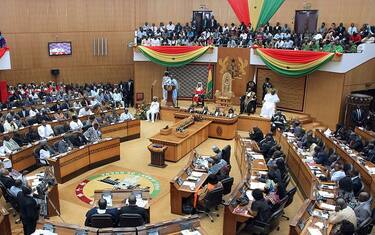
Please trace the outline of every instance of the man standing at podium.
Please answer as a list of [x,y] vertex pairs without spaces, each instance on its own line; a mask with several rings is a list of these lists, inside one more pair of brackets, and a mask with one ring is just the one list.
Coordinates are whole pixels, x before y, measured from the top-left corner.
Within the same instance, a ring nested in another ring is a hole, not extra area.
[[165,101],[166,103],[168,91],[165,88],[166,85],[171,85],[171,77],[169,76],[169,72],[167,71],[166,70],[162,79],[162,83],[163,97],[163,101]]

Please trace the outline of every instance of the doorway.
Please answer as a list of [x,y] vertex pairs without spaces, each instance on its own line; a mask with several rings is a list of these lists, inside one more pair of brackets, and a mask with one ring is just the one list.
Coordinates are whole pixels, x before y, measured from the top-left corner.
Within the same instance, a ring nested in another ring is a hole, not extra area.
[[294,29],[297,34],[302,34],[307,33],[311,34],[315,33],[317,29],[318,15],[318,10],[296,10],[295,15],[295,20]]

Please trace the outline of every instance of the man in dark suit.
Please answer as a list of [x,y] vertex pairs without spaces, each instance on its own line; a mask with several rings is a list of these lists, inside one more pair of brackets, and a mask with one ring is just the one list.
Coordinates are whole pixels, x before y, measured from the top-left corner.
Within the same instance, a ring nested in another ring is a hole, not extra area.
[[349,141],[349,146],[350,148],[360,152],[363,148],[363,144],[361,139],[358,135],[353,132],[352,132],[349,137],[348,143]]
[[355,196],[358,196],[362,188],[362,186],[363,184],[358,171],[354,169],[352,169],[349,173],[351,178],[352,184],[353,192]]
[[351,118],[355,126],[363,126],[366,119],[367,115],[363,109],[362,110],[358,104],[356,108],[352,110],[351,114]]
[[29,111],[24,108],[22,108],[22,110],[18,112],[18,114],[21,118],[25,118],[29,116]]
[[13,186],[15,185],[15,180],[9,175],[9,171],[6,169],[4,168],[0,170],[0,181],[5,187],[5,188],[9,189]]
[[39,206],[36,201],[33,197],[32,194],[32,190],[28,187],[23,187],[22,189],[22,193],[18,193],[17,197],[20,208],[20,216],[23,226],[24,233],[25,235],[29,235],[35,232],[36,226],[37,221],[39,217]]
[[107,202],[106,200],[102,198],[103,199],[99,199],[98,203],[98,207],[95,207],[89,210],[86,214],[85,226],[91,226],[91,219],[93,215],[102,214],[106,214],[111,215],[113,222],[116,223],[118,219],[118,212],[117,208],[107,208]]
[[130,214],[137,214],[141,215],[145,223],[148,223],[149,221],[149,217],[147,212],[146,209],[137,206],[136,203],[136,198],[134,194],[131,194],[128,199],[129,205],[127,206],[122,207],[119,212],[119,214],[125,214],[123,213]]
[[319,146],[316,146],[314,150],[315,152],[313,157],[315,162],[315,163],[319,164],[326,165],[328,161],[328,157],[329,157],[327,153],[324,150],[324,149]]

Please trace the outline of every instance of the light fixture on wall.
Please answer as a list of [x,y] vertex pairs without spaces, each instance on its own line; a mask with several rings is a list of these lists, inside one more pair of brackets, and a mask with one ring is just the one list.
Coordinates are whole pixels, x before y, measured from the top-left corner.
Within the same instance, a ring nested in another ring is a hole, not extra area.
[[93,55],[96,56],[107,56],[108,54],[108,40],[109,39],[101,37],[103,38],[95,38],[93,41],[93,45],[92,50],[93,48]]

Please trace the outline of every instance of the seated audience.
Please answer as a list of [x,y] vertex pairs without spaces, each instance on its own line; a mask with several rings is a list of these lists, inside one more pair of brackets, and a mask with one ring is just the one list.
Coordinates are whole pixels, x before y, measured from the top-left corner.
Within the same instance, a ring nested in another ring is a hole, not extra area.
[[93,113],[88,106],[84,106],[86,107],[82,107],[79,111],[78,116],[84,116],[93,115]]
[[4,157],[9,155],[13,152],[11,150],[6,147],[3,143],[4,142],[0,140],[0,157]]
[[129,112],[128,108],[125,108],[124,111],[125,112],[121,114],[119,119],[120,121],[133,120],[134,118],[132,114],[130,113]]
[[365,192],[361,192],[359,195],[358,200],[358,204],[354,209],[355,215],[356,213],[357,221],[358,225],[359,225],[368,218],[371,217],[372,213],[372,202],[369,193]]
[[271,121],[271,130],[272,132],[276,130],[277,129],[281,129],[279,130],[284,131],[286,128],[287,122],[286,117],[285,115],[280,112],[282,111],[278,111],[272,116]]
[[349,170],[349,174],[351,178],[353,190],[354,195],[357,196],[358,196],[361,191],[363,184],[358,171],[354,169],[353,168],[350,172]]
[[9,192],[14,198],[17,198],[19,193],[22,192],[22,184],[23,184],[21,180],[17,179],[17,181],[16,179],[14,185],[10,187]]
[[252,192],[252,196],[254,199],[254,200],[251,204],[250,210],[252,215],[254,216],[254,220],[262,222],[267,222],[272,213],[271,208],[271,207],[267,202],[263,195],[263,192],[259,189],[254,189]]
[[355,207],[357,202],[356,201],[353,191],[353,185],[350,177],[348,176],[346,176],[341,179],[340,179],[338,184],[339,186],[338,192],[337,193],[337,197],[343,198],[350,207],[353,208]]
[[327,153],[324,150],[324,149],[319,146],[316,146],[314,149],[314,153],[313,158],[315,162],[315,163],[323,165],[327,165],[328,161],[328,157],[329,157]]
[[39,152],[39,159],[40,163],[44,165],[48,165],[48,160],[51,156],[55,154],[54,150],[49,146],[48,145],[47,141],[43,140],[42,140],[40,145],[41,145]]
[[143,208],[136,205],[136,200],[137,202],[136,196],[132,194],[132,195],[129,196],[128,201],[129,204],[126,206],[122,207],[119,211],[119,215],[124,214],[137,214],[142,216],[144,223],[146,223],[149,221],[149,217],[146,209]]
[[114,223],[116,223],[118,219],[118,210],[115,208],[107,208],[107,201],[104,199],[102,198],[98,200],[98,207],[95,207],[89,210],[86,214],[85,226],[92,226],[91,223],[91,219],[93,215],[100,214],[107,214],[111,216]]
[[341,198],[337,198],[336,201],[336,208],[335,212],[332,212],[329,217],[329,223],[331,223],[335,225],[339,224],[343,221],[346,220],[353,224],[356,229],[357,224],[357,220],[356,215],[353,209],[346,204],[345,200]]
[[263,141],[264,136],[263,133],[260,128],[256,127],[253,127],[253,131],[249,133],[249,138],[252,140],[256,141],[258,144],[262,139]]
[[343,220],[339,225],[338,231],[335,233],[333,234],[336,235],[351,235],[355,234],[355,227],[351,222],[347,220]]
[[18,130],[18,126],[17,125],[13,119],[12,117],[7,117],[3,125],[4,129],[4,132],[11,132],[16,131]]
[[194,206],[195,208],[199,205],[203,206],[203,201],[208,193],[213,190],[217,188],[221,188],[223,187],[221,183],[214,174],[210,174],[207,179],[207,184],[197,191],[194,196]]
[[41,125],[38,128],[38,133],[41,139],[45,139],[49,137],[54,136],[54,132],[50,124],[46,124],[48,123],[44,120],[43,120]]
[[11,151],[16,151],[21,149],[20,145],[14,140],[10,136],[6,135],[5,137],[4,135],[3,146],[5,147]]
[[8,170],[4,168],[1,168],[0,171],[0,181],[4,186],[6,189],[10,189],[11,187],[15,185],[15,181],[11,176]]
[[100,140],[101,138],[101,133],[99,129],[99,124],[96,122],[95,122],[92,127],[88,128],[83,134],[85,137],[87,141],[92,143]]
[[342,164],[338,163],[335,163],[333,168],[330,173],[331,177],[331,181],[333,181],[337,182],[346,176],[344,171],[343,168]]
[[83,124],[82,123],[75,114],[72,118],[72,121],[70,123],[70,129],[74,131],[79,131],[83,128]]

